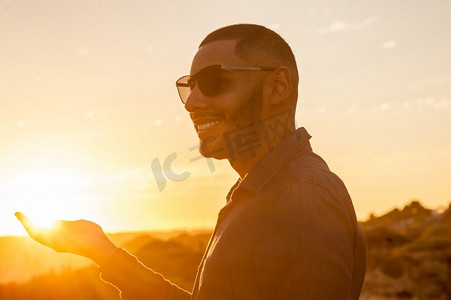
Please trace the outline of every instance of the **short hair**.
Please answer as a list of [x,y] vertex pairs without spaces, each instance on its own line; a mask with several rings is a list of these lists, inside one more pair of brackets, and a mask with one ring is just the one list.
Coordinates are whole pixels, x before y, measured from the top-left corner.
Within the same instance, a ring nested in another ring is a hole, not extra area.
[[206,36],[199,46],[199,48],[208,43],[221,40],[236,40],[235,53],[238,56],[244,59],[248,59],[254,56],[263,55],[275,60],[279,62],[292,70],[293,74],[293,83],[295,86],[295,90],[297,90],[298,81],[299,76],[295,57],[288,43],[277,33],[263,26],[254,24],[236,24],[220,28],[212,32]]

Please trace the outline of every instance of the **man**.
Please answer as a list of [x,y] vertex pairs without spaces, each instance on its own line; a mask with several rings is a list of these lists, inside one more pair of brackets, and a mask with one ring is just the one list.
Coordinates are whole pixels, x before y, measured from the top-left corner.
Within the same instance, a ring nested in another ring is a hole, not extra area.
[[298,72],[293,54],[287,43],[276,33],[262,26],[246,24],[238,24],[219,29],[205,38],[193,60],[190,75],[178,79],[177,86],[180,97],[191,117],[200,140],[201,155],[218,159],[227,159],[239,175],[239,179],[229,192],[226,205],[221,209],[216,226],[199,267],[195,284],[192,293],[182,290],[139,262],[136,258],[111,243],[98,225],[88,221],[60,221],[53,231],[48,232],[33,228],[22,214],[16,214],[31,236],[40,242],[58,251],[75,253],[91,258],[99,264],[103,279],[113,284],[122,291],[122,299],[358,299],[365,272],[365,247],[350,198],[344,185],[319,156],[313,153],[309,142],[310,136],[304,128],[295,129],[294,116],[297,98]]

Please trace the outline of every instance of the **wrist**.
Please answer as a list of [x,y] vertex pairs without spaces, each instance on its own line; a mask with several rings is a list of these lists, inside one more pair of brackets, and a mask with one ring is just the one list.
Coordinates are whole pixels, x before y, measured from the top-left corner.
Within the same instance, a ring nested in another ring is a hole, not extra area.
[[106,262],[107,262],[110,257],[112,257],[115,252],[119,248],[110,241],[108,240],[107,242],[103,243],[97,247],[96,248],[93,252],[93,254],[91,258],[95,261],[98,266],[102,265]]

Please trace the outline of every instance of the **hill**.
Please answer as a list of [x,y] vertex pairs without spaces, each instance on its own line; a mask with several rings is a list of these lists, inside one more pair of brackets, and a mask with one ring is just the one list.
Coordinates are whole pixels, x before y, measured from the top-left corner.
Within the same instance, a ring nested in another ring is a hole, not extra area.
[[423,207],[419,201],[413,201],[401,210],[395,209],[380,217],[372,217],[366,222],[362,223],[368,250],[368,261],[365,282],[361,299],[451,299],[451,206],[445,211],[441,213]]
[[[361,224],[368,245],[368,257],[367,272],[361,298],[365,300],[388,299],[417,299],[422,300],[437,299],[446,300],[451,298],[451,207],[440,213],[422,206],[419,201],[413,201],[401,209],[395,209],[381,216],[374,216]],[[0,299],[14,300],[31,299],[57,299],[61,300],[84,299],[119,299],[117,290],[100,280],[97,267],[84,261],[72,263],[69,259],[79,259],[74,256],[57,254],[24,238],[0,238],[1,275],[23,272],[34,275],[27,282],[5,283],[0,286]],[[124,233],[109,236],[117,243],[138,257],[144,264],[165,275],[168,279],[187,290],[191,290],[196,272],[211,232],[189,232],[179,231],[170,233]],[[41,265],[41,273],[29,270]],[[5,257],[14,259],[5,263]],[[55,261],[56,257],[62,261]]]

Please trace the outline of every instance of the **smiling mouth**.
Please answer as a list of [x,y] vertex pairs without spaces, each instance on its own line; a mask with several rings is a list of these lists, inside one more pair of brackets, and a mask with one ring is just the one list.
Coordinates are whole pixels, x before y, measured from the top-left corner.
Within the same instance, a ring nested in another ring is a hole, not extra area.
[[201,140],[205,139],[209,136],[214,132],[215,128],[217,128],[223,120],[213,120],[209,119],[211,120],[205,120],[200,122],[196,122],[195,124],[195,128],[197,132],[198,136]]
[[210,122],[209,122],[197,125],[196,128],[198,132],[203,131],[210,128],[215,126],[219,124],[221,122],[219,121],[212,121]]

